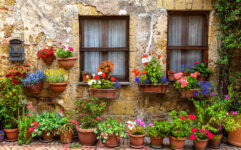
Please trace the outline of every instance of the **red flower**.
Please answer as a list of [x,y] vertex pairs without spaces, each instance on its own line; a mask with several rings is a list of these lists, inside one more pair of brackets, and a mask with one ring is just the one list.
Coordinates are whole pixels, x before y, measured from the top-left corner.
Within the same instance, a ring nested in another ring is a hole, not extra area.
[[59,113],[61,113],[63,111],[62,107],[58,112]]
[[99,80],[100,77],[97,75],[95,75],[94,78],[95,80]]
[[144,70],[143,69],[142,74],[146,74],[147,72],[148,71]]
[[199,129],[199,132],[203,133],[201,132],[205,131],[203,129]]
[[143,66],[148,66],[148,62],[147,62],[143,64],[145,65]]
[[204,131],[206,135],[207,134],[209,133],[209,130],[206,130]]
[[180,117],[181,120],[185,120],[187,118],[183,116]]
[[106,74],[104,73],[102,73],[102,77],[105,78],[106,76]]
[[81,103],[81,107],[84,107],[86,105],[82,104]]
[[132,70],[132,71],[135,75],[136,77],[140,75],[140,74],[139,70],[135,69]]
[[163,56],[159,54],[158,57],[159,59]]
[[111,125],[108,125],[108,127],[111,127]]
[[192,140],[195,141],[196,137],[194,134],[192,134],[188,137]]
[[208,60],[203,59],[204,64],[205,63],[208,63]]
[[106,137],[107,136],[104,132],[103,136]]
[[102,106],[105,104],[103,103],[99,104]]
[[110,81],[111,80],[113,82],[116,80],[115,77],[111,77]]
[[210,140],[212,139],[214,135],[213,134],[209,132],[207,135]]
[[96,117],[97,120],[102,120],[102,118],[100,117]]
[[195,120],[196,119],[195,115],[190,115],[187,117],[191,120]]
[[196,134],[197,130],[196,128],[192,128],[191,130],[194,134],[195,132]]
[[155,54],[155,51],[152,51],[152,54]]
[[199,62],[200,61],[196,61],[195,63],[194,61],[194,65],[198,64]]

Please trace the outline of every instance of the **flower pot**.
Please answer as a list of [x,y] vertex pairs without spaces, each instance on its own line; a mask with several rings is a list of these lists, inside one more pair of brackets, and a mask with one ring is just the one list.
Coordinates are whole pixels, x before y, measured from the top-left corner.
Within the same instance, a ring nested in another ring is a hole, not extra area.
[[105,144],[107,147],[112,147],[113,148],[118,146],[119,144],[118,136],[114,135],[109,135],[107,140]]
[[32,87],[33,86],[29,87],[28,88],[29,92],[33,94],[39,94],[41,91],[43,87],[43,81],[40,81],[40,82],[36,84]]
[[218,134],[220,135],[214,135],[212,139],[210,141],[209,139],[208,146],[211,147],[215,148],[219,147],[221,140],[223,136],[223,134]]
[[151,141],[151,147],[156,148],[161,148],[161,145],[162,147],[164,137],[150,137]]
[[138,84],[139,88],[139,91],[145,93],[152,93],[165,94],[167,90],[168,83],[164,83],[162,84],[160,83],[155,85],[153,84]]
[[130,144],[135,147],[142,147],[144,143],[144,140],[145,134],[141,135],[137,135],[129,134],[130,138]]
[[206,81],[206,77],[204,76],[198,76],[197,79],[199,82],[205,82]]
[[14,129],[4,129],[6,136],[9,142],[10,141],[17,141],[18,139],[18,128]]
[[70,57],[68,58],[58,58],[58,61],[62,67],[68,70],[68,69],[72,68],[75,63],[75,62],[77,58],[75,57]]
[[169,136],[170,145],[172,149],[183,149],[184,147],[186,138],[179,139],[172,136]]
[[49,55],[45,57],[42,57],[42,60],[48,65],[50,65],[53,61],[55,59],[55,55]]
[[182,89],[181,92],[181,98],[191,98],[195,97],[194,94],[194,92],[198,92],[198,89],[194,89],[186,90]]
[[68,82],[63,82],[65,83],[49,83],[51,90],[56,93],[61,93],[65,90],[67,85],[68,85]]
[[82,76],[83,82],[88,82],[89,79],[91,79],[91,74],[88,74],[82,73]]
[[77,129],[78,133],[78,138],[81,145],[87,146],[91,146],[96,144],[97,140],[97,134],[94,133],[94,130],[96,129],[82,129],[78,127]]
[[207,145],[208,140],[207,139],[205,140],[201,140],[194,142],[194,146],[195,150],[205,150],[205,149]]
[[[52,131],[42,131],[42,136],[44,141],[52,141],[54,137],[54,132]],[[48,135],[46,134],[51,133]]]
[[174,76],[174,74],[168,74],[168,80],[171,81],[176,81],[176,80]]
[[115,99],[119,97],[119,89],[103,89],[89,88],[89,94],[91,97],[104,98],[111,99]]
[[[231,132],[228,132],[228,143],[232,144],[233,145],[241,147],[241,128],[237,128],[237,129]],[[240,124],[241,126],[241,121]]]
[[73,131],[66,131],[66,133],[60,133],[60,139],[61,143],[67,144],[72,142],[73,136]]

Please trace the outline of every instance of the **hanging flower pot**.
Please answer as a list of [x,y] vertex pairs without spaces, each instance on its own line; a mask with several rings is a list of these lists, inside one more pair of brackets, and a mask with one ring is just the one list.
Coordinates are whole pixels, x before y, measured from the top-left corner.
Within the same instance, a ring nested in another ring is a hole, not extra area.
[[91,73],[86,72],[82,72],[82,76],[83,82],[88,82],[89,79],[91,79]]
[[115,99],[119,97],[119,89],[101,89],[93,88],[89,88],[89,94],[91,97],[104,98],[111,99]]
[[8,140],[9,141],[14,142],[12,141],[17,141],[18,139],[18,128],[14,129],[4,129],[6,136]]
[[42,131],[42,136],[44,141],[47,142],[52,141],[54,137],[54,132],[52,131]]
[[161,148],[161,145],[162,147],[164,137],[150,137],[151,141],[151,147],[156,148]]
[[64,132],[60,133],[60,139],[61,143],[68,144],[66,143],[71,143],[73,138],[73,131],[66,131],[63,133]]
[[194,93],[199,91],[197,90],[199,89],[192,89],[188,90],[182,89],[181,92],[181,98],[191,98],[195,97]]
[[214,148],[218,148],[220,145],[221,140],[223,136],[223,134],[218,134],[220,135],[214,135],[212,139],[210,141],[209,139],[208,146]]
[[183,149],[184,147],[186,138],[179,139],[172,136],[169,136],[170,145],[172,149]]
[[206,77],[204,76],[198,76],[197,79],[199,82],[205,82],[206,81]]
[[32,86],[28,87],[27,87],[29,92],[33,94],[39,94],[41,91],[43,87],[43,81],[40,82]]
[[40,70],[36,71],[35,73],[31,73],[27,75],[27,76],[22,82],[25,88],[26,87],[30,93],[35,94],[39,94],[41,91],[43,87],[43,81],[45,78],[44,72]]
[[42,49],[38,51],[38,55],[37,53],[39,60],[41,57],[43,61],[48,65],[50,65],[53,61],[55,59],[55,55],[53,49],[51,48],[44,48],[46,49]]
[[105,144],[108,148],[109,147],[113,148],[118,146],[119,144],[119,140],[118,136],[114,135],[109,135],[107,140]]
[[67,85],[68,85],[68,82],[63,82],[65,83],[49,83],[51,90],[56,93],[61,93],[65,90]]
[[91,146],[96,144],[97,140],[97,134],[95,133],[94,132],[95,129],[82,129],[78,127],[76,128],[78,132],[78,136],[80,144],[86,146]]
[[42,57],[42,59],[47,65],[51,65],[54,59],[55,59],[55,55],[49,55],[45,57]]
[[195,142],[194,141],[194,146],[196,150],[205,150],[207,145],[208,140],[200,140]]
[[131,146],[136,148],[141,147],[143,147],[144,143],[144,140],[145,134],[141,135],[137,135],[129,134],[130,138],[130,142]]
[[70,70],[68,69],[72,68],[76,61],[77,57],[69,57],[67,58],[57,58],[60,65],[67,70]]
[[145,93],[154,93],[165,94],[167,90],[168,84],[169,83],[161,83],[154,85],[156,84],[143,84],[139,83],[138,85],[139,87],[139,91]]

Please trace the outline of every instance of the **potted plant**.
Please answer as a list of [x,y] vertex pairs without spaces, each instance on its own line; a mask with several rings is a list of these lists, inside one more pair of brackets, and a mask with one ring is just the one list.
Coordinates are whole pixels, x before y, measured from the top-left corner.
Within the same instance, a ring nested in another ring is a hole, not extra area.
[[74,132],[73,128],[74,129],[76,124],[77,124],[76,120],[70,120],[69,117],[64,117],[60,118],[59,122],[59,126],[56,130],[56,133],[59,134],[60,134],[60,139],[61,143],[67,144],[72,142]]
[[140,92],[147,93],[154,93],[165,94],[167,90],[168,82],[168,81],[165,76],[163,76],[162,66],[161,65],[160,61],[161,55],[157,55],[153,50],[151,55],[146,54],[142,55],[142,62],[143,62],[145,67],[143,69],[140,76],[140,71],[136,69],[133,69],[132,71],[135,75],[135,82],[138,82],[139,90]]
[[[47,111],[45,112],[37,115],[37,116],[35,120],[38,125],[34,130],[35,131],[31,134],[34,136],[38,135],[42,135],[43,141],[46,142],[50,142],[52,141],[54,137],[54,133],[55,131],[59,126],[59,125],[58,121],[60,120],[60,116],[59,115],[56,111],[52,112]],[[34,127],[35,123],[34,123],[30,125],[33,127]]]
[[22,82],[25,87],[27,87],[29,91],[33,94],[39,94],[41,92],[43,85],[43,81],[45,77],[44,72],[39,70],[34,73],[27,74],[29,75],[22,81],[24,82]]
[[103,122],[98,124],[98,131],[96,128],[95,133],[98,134],[99,132],[99,136],[97,138],[102,140],[103,144],[104,142],[106,146],[111,147],[113,148],[118,146],[119,144],[120,146],[119,139],[120,137],[123,138],[126,136],[124,130],[124,124],[119,123],[115,120],[108,118],[107,120]]
[[179,115],[176,114],[178,113],[174,110],[169,114],[172,119],[170,131],[170,135],[169,138],[170,144],[172,149],[182,149],[184,146],[186,138],[190,133],[191,132],[190,128],[193,123],[193,121],[197,118],[193,115],[186,115],[188,114],[184,111],[181,111]]
[[137,121],[131,122],[133,121],[128,121],[127,124],[127,133],[129,134],[130,138],[130,143],[131,147],[136,148],[142,148],[144,143],[144,138],[146,134],[145,133],[145,123],[140,119],[135,120]]
[[20,100],[25,97],[22,94],[22,89],[21,80],[10,78],[3,78],[0,80],[0,84],[3,89],[1,90],[0,91],[0,118],[4,119],[3,120],[4,126],[4,130],[8,141],[17,141],[18,137],[18,116],[19,118],[18,112]]
[[78,108],[77,107],[76,117],[78,122],[81,123],[80,125],[76,126],[76,128],[78,132],[78,136],[80,144],[88,146],[96,144],[97,140],[97,134],[93,131],[97,128],[97,124],[103,119],[102,116],[104,111],[106,107],[106,102],[104,102],[98,99],[98,98],[93,97],[89,100],[84,100],[76,101],[75,103]]
[[94,97],[112,99],[116,99],[119,95],[119,88],[121,87],[119,82],[114,78],[116,77],[111,77],[111,75],[110,75],[114,70],[114,63],[109,60],[108,61],[104,61],[99,65],[98,72],[99,70],[98,75],[93,75],[93,79],[92,79],[88,81],[88,85],[90,86],[89,91],[89,95]]
[[168,80],[171,81],[175,81],[176,80],[174,76],[175,72],[173,70],[169,70],[168,73]]
[[189,137],[192,141],[193,139],[194,144],[194,148],[197,150],[205,150],[207,145],[208,139],[212,140],[211,139],[213,138],[213,134],[207,130],[200,128],[191,128],[192,133],[191,134]]
[[180,72],[174,75],[177,80],[176,83],[176,88],[180,90],[181,92],[181,98],[192,98],[196,95],[193,94],[198,91],[198,83],[197,79],[196,79],[199,74],[198,72],[192,73],[191,72],[190,76],[183,76],[183,74],[184,73]]
[[56,53],[58,61],[63,68],[68,69],[72,68],[75,63],[75,62],[77,58],[75,57],[73,57],[73,53],[74,49],[71,47],[65,48],[67,47],[61,44],[63,43],[59,43],[60,47],[58,49]]
[[61,93],[65,90],[67,85],[68,85],[68,82],[66,81],[67,75],[66,71],[64,69],[60,68],[58,69],[47,69],[45,72],[46,79],[50,86],[51,90],[55,92],[56,93]]
[[5,132],[2,130],[0,130],[0,142],[4,141]]
[[83,82],[89,82],[87,81],[91,79],[91,72],[83,71],[82,72],[82,76]]
[[169,122],[165,121],[160,122],[156,121],[155,120],[154,124],[149,124],[149,126],[147,130],[148,135],[150,136],[151,142],[151,147],[155,148],[158,149],[156,148],[161,148],[162,144],[163,144],[163,140],[165,137],[165,136],[169,134],[169,131],[171,126]]
[[211,72],[211,70],[207,67],[206,66],[203,62],[196,61],[193,66],[192,68],[192,72],[199,72],[200,74],[201,75],[197,77],[198,81],[203,81],[201,82],[206,81],[206,79]]
[[52,47],[50,48],[46,48],[39,50],[37,54],[39,60],[41,57],[43,61],[48,65],[50,65],[53,61],[55,59],[55,55]]

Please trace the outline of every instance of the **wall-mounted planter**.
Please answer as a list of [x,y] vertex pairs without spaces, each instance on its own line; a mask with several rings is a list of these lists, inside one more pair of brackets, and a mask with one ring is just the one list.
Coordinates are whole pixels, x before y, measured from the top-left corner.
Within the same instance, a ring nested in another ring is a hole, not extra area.
[[165,94],[167,91],[168,83],[164,83],[162,84],[160,83],[155,85],[153,84],[138,84],[139,88],[139,91],[143,93],[152,93]]
[[55,59],[55,55],[48,55],[50,56],[42,57],[42,59],[47,65],[51,65],[54,59]]
[[195,97],[194,93],[197,92],[198,92],[199,89],[196,89],[184,90],[185,89],[181,90],[181,98],[191,98]]
[[60,65],[64,68],[68,70],[73,67],[73,66],[75,63],[77,59],[76,57],[70,57],[68,58],[57,58],[59,62]]
[[65,90],[67,85],[68,85],[68,82],[63,82],[65,83],[49,83],[51,90],[56,93],[61,93]]
[[111,99],[115,99],[119,97],[119,89],[103,89],[89,88],[89,94],[91,97],[104,98]]
[[33,86],[29,87],[27,87],[28,91],[33,94],[39,94],[41,91],[43,87],[43,81],[40,82]]

